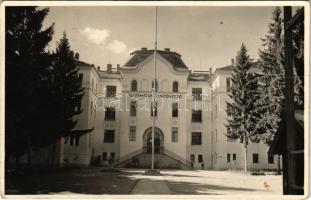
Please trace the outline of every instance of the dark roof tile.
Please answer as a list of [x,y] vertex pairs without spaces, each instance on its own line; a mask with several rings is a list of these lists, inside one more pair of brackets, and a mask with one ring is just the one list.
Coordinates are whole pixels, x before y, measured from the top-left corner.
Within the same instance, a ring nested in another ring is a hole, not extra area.
[[[127,67],[134,67],[138,65],[138,64],[142,62],[155,52],[153,51],[155,50],[137,50],[133,52],[132,51],[130,59],[128,60],[124,66]],[[188,68],[184,63],[181,58],[180,54],[179,54],[175,52],[167,51],[157,50],[157,54],[158,53],[166,59],[169,63],[173,65],[174,68],[183,69],[188,69]]]

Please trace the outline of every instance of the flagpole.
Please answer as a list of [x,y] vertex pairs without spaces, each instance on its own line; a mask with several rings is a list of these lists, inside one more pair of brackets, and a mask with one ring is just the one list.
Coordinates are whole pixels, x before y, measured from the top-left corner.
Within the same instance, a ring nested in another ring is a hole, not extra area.
[[157,85],[156,76],[156,61],[157,43],[157,7],[156,5],[155,16],[155,41],[154,58],[154,82],[152,90],[153,90],[152,110],[153,110],[152,123],[152,154],[151,165],[151,169],[154,169],[154,147],[155,127],[155,120],[156,96],[156,89]]

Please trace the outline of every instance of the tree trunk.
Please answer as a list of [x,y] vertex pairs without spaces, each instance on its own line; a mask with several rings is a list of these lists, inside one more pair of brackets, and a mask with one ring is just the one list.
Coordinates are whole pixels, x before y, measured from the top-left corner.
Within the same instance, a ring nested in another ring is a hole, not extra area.
[[280,174],[280,155],[277,155],[277,174]]
[[244,144],[244,151],[245,149],[244,153],[245,155],[244,162],[244,170],[246,174],[247,170],[247,144],[246,137],[244,137],[244,142],[243,140]]
[[246,174],[247,170],[247,146],[245,144],[244,148],[245,150],[245,154],[244,165],[244,170]]

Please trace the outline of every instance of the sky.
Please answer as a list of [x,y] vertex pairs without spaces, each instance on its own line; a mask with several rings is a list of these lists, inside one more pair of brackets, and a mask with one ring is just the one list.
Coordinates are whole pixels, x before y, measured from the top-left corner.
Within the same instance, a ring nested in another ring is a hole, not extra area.
[[[273,7],[212,7],[202,6],[196,7],[184,6],[158,7],[158,49],[170,48],[171,50],[181,54],[183,60],[190,70],[207,70],[212,67],[213,69],[231,64],[231,59],[235,57],[242,43],[246,45],[252,59],[258,59],[258,49],[262,48],[262,39],[267,32],[268,28],[268,24],[271,20]],[[99,66],[104,70],[109,62],[114,65],[119,64],[123,65],[129,58],[130,52],[145,47],[149,49],[154,49],[155,33],[155,8],[150,6],[106,6],[94,7],[50,7],[50,11],[44,22],[44,28],[55,22],[55,32],[53,38],[48,47],[49,50],[55,50],[56,45],[65,30],[73,52],[78,52],[82,61]]]

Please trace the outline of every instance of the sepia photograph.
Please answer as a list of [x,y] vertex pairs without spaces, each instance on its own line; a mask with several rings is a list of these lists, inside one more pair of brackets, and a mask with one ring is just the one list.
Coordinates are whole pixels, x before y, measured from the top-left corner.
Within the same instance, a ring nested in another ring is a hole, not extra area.
[[296,197],[300,200],[309,196],[309,40],[310,18],[309,3],[304,1],[280,2],[112,2],[95,1],[64,2],[17,2],[3,1],[1,5],[1,109],[1,198],[160,198],[169,199],[218,198],[275,199]]

